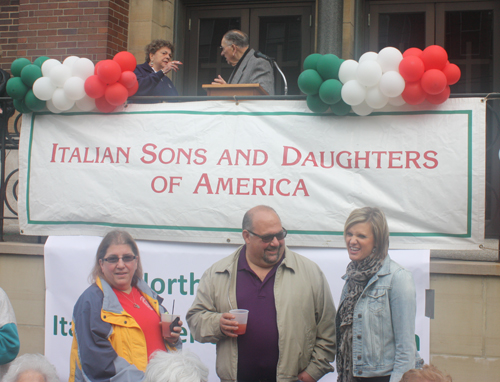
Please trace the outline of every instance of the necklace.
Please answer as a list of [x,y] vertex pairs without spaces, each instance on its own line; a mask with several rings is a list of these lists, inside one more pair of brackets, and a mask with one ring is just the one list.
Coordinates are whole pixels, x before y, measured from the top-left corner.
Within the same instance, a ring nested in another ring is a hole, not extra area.
[[133,298],[133,302],[127,295],[127,294],[121,291],[119,292],[122,293],[124,297],[132,303],[133,303],[134,308],[140,309],[140,306],[136,303],[135,298],[135,296],[133,294],[133,287],[131,291],[131,293]]

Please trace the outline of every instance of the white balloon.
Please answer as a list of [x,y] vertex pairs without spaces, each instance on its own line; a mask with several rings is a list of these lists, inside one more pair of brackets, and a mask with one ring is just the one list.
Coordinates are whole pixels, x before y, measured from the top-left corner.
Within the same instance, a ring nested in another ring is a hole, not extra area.
[[80,110],[85,111],[91,111],[95,109],[95,99],[91,98],[87,95],[86,95],[81,99],[76,101],[76,104]]
[[388,100],[388,97],[383,94],[380,90],[378,86],[373,86],[375,87],[368,88],[366,92],[366,94],[365,101],[368,106],[373,109],[379,109],[383,107],[387,104]]
[[47,100],[46,105],[47,109],[53,113],[54,113],[58,114],[62,112],[62,110],[57,109],[54,105],[51,99],[49,100]]
[[56,88],[52,83],[52,82],[49,77],[39,77],[34,83],[32,88],[34,94],[38,99],[46,101],[52,98],[52,96]]
[[69,79],[71,75],[71,69],[67,66],[63,65],[59,65],[52,68],[49,74],[49,76],[51,80],[54,85],[60,88],[62,88],[67,79]]
[[356,80],[350,80],[342,86],[341,93],[342,98],[344,102],[351,106],[360,104],[364,101],[366,93],[366,89]]
[[384,73],[381,78],[379,83],[379,87],[382,93],[388,97],[396,97],[400,95],[404,90],[405,86],[405,82],[402,76],[398,72],[394,71],[389,71]]
[[349,59],[349,60],[344,61],[341,65],[339,69],[339,80],[344,84],[349,81],[352,80],[356,79],[356,70],[358,66],[359,65],[357,61]]
[[370,87],[377,85],[382,75],[382,70],[380,66],[376,61],[372,60],[366,60],[360,63],[356,71],[356,77],[359,83],[365,86]]
[[86,95],[84,88],[84,80],[79,77],[71,77],[67,79],[63,86],[64,93],[67,98],[71,100],[78,100],[82,98]]
[[400,62],[403,58],[402,53],[397,49],[393,47],[386,47],[381,50],[378,54],[377,61],[381,67],[383,72],[394,71],[398,71]]
[[352,109],[356,114],[362,116],[366,116],[370,114],[370,113],[374,110],[365,103],[367,102],[362,102],[361,104],[353,106]]
[[378,54],[375,52],[370,51],[365,53],[360,57],[359,62],[360,63],[361,63],[365,61],[373,60],[376,61],[377,59]]
[[56,66],[62,65],[61,62],[55,59],[49,59],[45,61],[44,62],[41,67],[42,72],[43,76],[48,77],[49,77],[50,71]]
[[92,61],[90,59],[86,58],[80,58],[73,64],[72,69],[72,76],[76,76],[81,78],[85,80],[89,77],[94,74],[94,65]]
[[67,66],[71,69],[74,64],[78,59],[79,61],[79,57],[75,56],[69,56],[63,61],[63,65]]
[[57,88],[54,93],[52,98],[52,102],[55,107],[56,108],[61,111],[65,111],[70,109],[74,106],[74,101],[69,99],[65,96],[64,91],[62,88]]
[[400,95],[396,97],[392,97],[388,98],[388,104],[389,104],[393,106],[401,106],[405,104],[406,103],[402,97],[401,95]]

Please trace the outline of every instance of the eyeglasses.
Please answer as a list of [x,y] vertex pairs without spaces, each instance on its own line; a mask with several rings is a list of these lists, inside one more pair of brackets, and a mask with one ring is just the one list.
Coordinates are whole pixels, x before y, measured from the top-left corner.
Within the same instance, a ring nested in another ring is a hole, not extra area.
[[259,235],[249,230],[247,230],[249,233],[260,238],[264,243],[269,243],[273,241],[274,237],[276,237],[278,241],[279,240],[283,240],[287,235],[287,231],[284,227],[281,231],[275,234],[263,235]]
[[131,262],[136,259],[137,256],[135,255],[125,255],[121,257],[115,256],[110,256],[107,258],[103,258],[102,260],[109,263],[110,264],[114,264],[118,263],[121,258],[124,263],[128,263]]
[[223,50],[227,48],[227,47],[231,47],[232,45],[233,44],[229,45],[225,47],[221,45],[220,48],[221,51],[225,51]]

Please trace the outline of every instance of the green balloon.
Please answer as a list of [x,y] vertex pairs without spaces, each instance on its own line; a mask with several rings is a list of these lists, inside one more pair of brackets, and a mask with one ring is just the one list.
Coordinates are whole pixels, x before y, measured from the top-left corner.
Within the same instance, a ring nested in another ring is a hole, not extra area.
[[13,77],[8,80],[6,87],[7,94],[14,99],[23,100],[29,88],[25,85],[20,77]]
[[327,104],[331,105],[336,103],[341,100],[341,94],[342,84],[339,80],[333,79],[325,80],[320,87],[319,92],[319,96],[322,101]]
[[50,58],[46,56],[41,56],[37,58],[34,62],[34,64],[41,68],[42,64],[47,60]]
[[321,54],[317,53],[313,53],[306,57],[306,58],[303,65],[304,70],[311,69],[317,70],[317,63],[322,56]]
[[31,63],[28,59],[24,58],[19,58],[15,60],[14,60],[11,65],[11,74],[15,77],[19,77],[23,68],[27,65],[31,64]]
[[37,98],[34,94],[32,89],[29,89],[27,93],[24,100],[25,105],[30,109],[34,111],[39,111],[44,109],[46,104],[46,102]]
[[323,80],[316,70],[311,69],[307,69],[300,74],[298,78],[298,85],[300,90],[307,95],[317,94],[321,85]]
[[320,58],[317,64],[317,70],[323,79],[338,79],[338,74],[341,62],[341,61],[336,55],[330,54],[326,54]]
[[342,100],[340,100],[340,101],[330,106],[331,111],[338,116],[343,116],[348,114],[351,110],[351,106],[347,104]]
[[21,78],[24,84],[30,88],[32,87],[34,82],[39,78],[42,77],[42,73],[40,67],[34,64],[31,64],[24,67],[21,72]]
[[18,112],[26,114],[27,113],[31,113],[31,111],[26,105],[24,101],[25,100],[14,99],[13,102],[15,108]]
[[306,99],[307,105],[311,111],[318,113],[322,113],[328,110],[329,106],[329,105],[324,103],[320,98],[319,95],[307,95],[307,101]]

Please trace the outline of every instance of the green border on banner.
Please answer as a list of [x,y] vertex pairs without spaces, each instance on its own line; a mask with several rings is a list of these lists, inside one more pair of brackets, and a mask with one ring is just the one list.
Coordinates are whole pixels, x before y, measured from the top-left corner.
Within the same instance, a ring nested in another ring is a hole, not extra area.
[[[146,229],[186,231],[225,232],[231,233],[236,232],[241,232],[241,228],[207,227],[181,226],[128,224],[105,222],[67,221],[41,221],[31,220],[29,204],[31,159],[35,119],[36,115],[50,115],[53,113],[45,112],[33,112],[31,122],[28,155],[26,192],[26,204],[27,224],[50,225],[78,225],[103,226],[121,228]],[[467,115],[468,119],[468,176],[467,221],[467,233],[463,234],[456,234],[433,232],[424,233],[406,232],[391,232],[389,236],[408,237],[448,237],[467,238],[471,237],[472,203],[472,110],[446,110],[442,111],[436,110],[426,110],[424,111],[400,112],[374,112],[369,115],[374,116],[381,116],[441,114],[460,114]],[[215,112],[193,111],[168,110],[164,111],[120,112],[112,114],[177,114],[200,115],[234,115],[261,116],[265,115],[272,116],[292,115],[301,116],[337,116],[332,113],[279,112]],[[299,230],[289,230],[289,234],[314,235],[325,235],[342,236],[344,232],[338,231],[321,231]],[[84,115],[104,115],[106,114],[93,112],[94,113],[69,113],[61,114],[61,116],[68,117]],[[358,117],[357,115],[350,113],[346,117]]]

